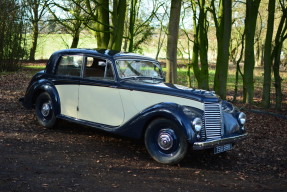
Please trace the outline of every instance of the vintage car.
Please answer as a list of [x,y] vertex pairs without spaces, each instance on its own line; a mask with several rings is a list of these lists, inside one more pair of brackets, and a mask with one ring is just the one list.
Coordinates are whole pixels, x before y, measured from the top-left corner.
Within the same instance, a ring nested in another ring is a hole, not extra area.
[[245,128],[246,115],[228,102],[221,99],[212,92],[189,88],[164,82],[163,72],[158,61],[138,54],[118,52],[108,50],[86,49],[67,49],[53,53],[46,65],[46,69],[34,75],[27,89],[25,96],[21,101],[26,108],[34,108],[38,122],[43,126],[50,128],[54,127],[58,119],[62,119],[85,125],[124,136],[143,140],[147,150],[153,159],[161,163],[168,164],[175,164],[181,161],[186,155],[190,146],[194,150],[200,150],[213,148],[215,153],[224,152],[233,148],[234,143],[245,138],[247,134]]

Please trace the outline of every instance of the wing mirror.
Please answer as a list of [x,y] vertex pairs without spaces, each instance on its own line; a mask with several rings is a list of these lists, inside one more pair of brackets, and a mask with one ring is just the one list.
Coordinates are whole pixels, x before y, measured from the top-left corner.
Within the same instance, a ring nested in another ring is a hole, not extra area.
[[106,67],[107,63],[104,61],[100,61],[99,60],[98,65],[102,67]]

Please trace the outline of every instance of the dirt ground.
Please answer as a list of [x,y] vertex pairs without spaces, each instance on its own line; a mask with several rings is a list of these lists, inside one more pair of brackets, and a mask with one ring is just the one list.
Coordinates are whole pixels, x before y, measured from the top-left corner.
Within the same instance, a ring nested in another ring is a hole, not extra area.
[[[247,111],[248,119],[247,127],[249,135],[248,139],[238,144],[233,150],[221,155],[214,155],[209,152],[197,152],[191,151],[187,157],[182,163],[175,166],[168,166],[157,163],[148,155],[143,143],[120,137],[89,128],[61,121],[61,126],[57,130],[46,129],[38,125],[35,119],[34,112],[23,108],[17,100],[23,95],[31,77],[31,71],[27,69],[17,73],[0,76],[0,192],[21,191],[170,191],[174,192],[199,191],[287,191],[287,120],[269,115],[252,113]],[[286,111],[280,113],[286,116]]]

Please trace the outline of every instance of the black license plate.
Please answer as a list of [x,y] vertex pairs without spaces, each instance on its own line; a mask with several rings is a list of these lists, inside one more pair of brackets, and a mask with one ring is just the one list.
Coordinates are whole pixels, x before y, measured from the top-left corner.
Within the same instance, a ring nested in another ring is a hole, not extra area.
[[216,154],[231,150],[232,148],[232,144],[224,144],[226,145],[216,146],[214,149],[214,154]]

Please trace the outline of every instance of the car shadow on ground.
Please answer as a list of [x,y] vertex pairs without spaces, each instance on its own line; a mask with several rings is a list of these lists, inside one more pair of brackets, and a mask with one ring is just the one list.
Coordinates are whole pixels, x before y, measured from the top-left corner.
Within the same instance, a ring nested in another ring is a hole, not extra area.
[[[75,135],[75,136],[79,135],[91,137],[95,140],[90,141],[92,145],[97,145],[100,143],[98,142],[107,143],[107,141],[109,146],[105,145],[105,149],[111,152],[116,151],[119,156],[124,156],[131,159],[137,159],[143,164],[147,163],[151,163],[157,166],[167,166],[156,162],[151,158],[145,148],[143,140],[136,140],[124,137],[117,135],[93,128],[61,120],[58,125],[56,129],[46,129],[46,131],[51,132],[56,132],[64,134]],[[184,168],[184,167],[188,168],[208,170],[223,171],[230,171],[234,169],[234,164],[237,160],[236,158],[235,151],[231,150],[231,151],[219,154],[213,154],[213,150],[194,151],[190,149],[186,157],[183,161],[176,165],[170,165]]]

